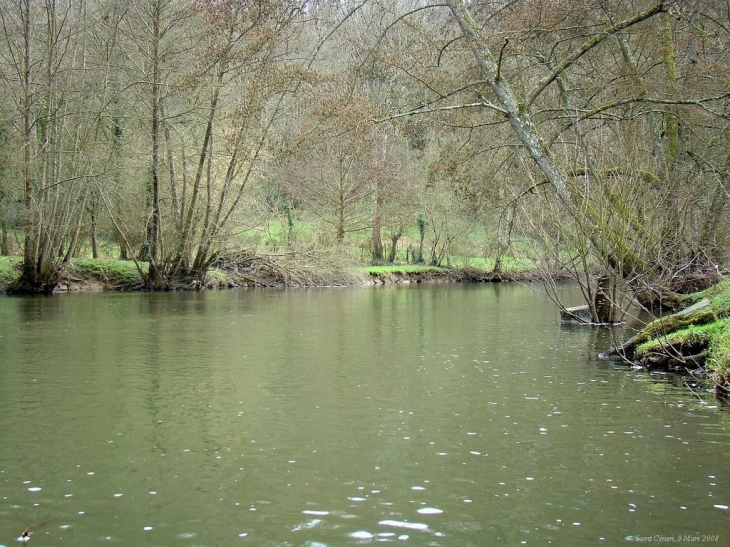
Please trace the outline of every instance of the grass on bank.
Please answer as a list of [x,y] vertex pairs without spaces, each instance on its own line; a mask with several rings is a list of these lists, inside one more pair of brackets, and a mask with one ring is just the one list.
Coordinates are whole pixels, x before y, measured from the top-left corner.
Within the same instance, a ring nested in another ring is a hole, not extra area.
[[[129,289],[141,286],[142,280],[133,261],[129,261],[105,259],[74,259],[72,263],[67,266],[64,277],[67,282],[82,281],[95,281],[109,289]],[[16,256],[0,256],[0,290],[4,290],[19,276],[22,263],[22,257]],[[143,268],[147,268],[147,263],[140,263]]]
[[689,306],[698,302],[706,298],[710,300],[711,307],[718,316],[730,316],[730,279],[726,279],[702,291],[695,293],[680,296],[680,302],[685,306]]
[[[141,286],[143,282],[137,267],[133,261],[105,259],[75,259],[66,267],[66,277],[70,279],[78,279],[82,280],[91,279],[100,282],[107,288],[114,289],[134,288]],[[145,272],[149,265],[145,262],[139,263]]]
[[22,258],[17,256],[0,256],[0,290],[3,290],[20,275],[20,268],[22,264]]
[[[669,351],[690,355],[699,351],[704,356],[707,367],[717,378],[727,378],[730,373],[730,280],[725,280],[703,291],[686,296],[682,299],[687,306],[708,298],[710,305],[709,311],[713,316],[711,320],[702,324],[690,324],[659,336],[653,337],[639,345],[636,349],[636,357],[665,354]],[[643,332],[651,328],[651,323]]]

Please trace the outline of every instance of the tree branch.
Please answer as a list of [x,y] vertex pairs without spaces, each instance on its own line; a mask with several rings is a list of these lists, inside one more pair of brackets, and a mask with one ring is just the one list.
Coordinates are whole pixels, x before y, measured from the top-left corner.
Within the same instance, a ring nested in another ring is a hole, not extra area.
[[496,73],[495,80],[501,80],[501,69],[504,51],[509,43],[509,38],[505,38],[504,42],[500,51],[497,64],[497,69]]
[[645,11],[639,13],[633,17],[619,22],[608,28],[602,32],[595,35],[585,42],[576,50],[557,64],[553,70],[539,81],[528,95],[524,107],[529,108],[539,95],[564,71],[584,55],[599,44],[608,37],[666,10],[664,5],[661,1]]
[[433,113],[470,108],[487,108],[498,112],[501,114],[506,114],[506,111],[489,102],[483,101],[478,102],[456,105],[451,105],[433,108],[422,107],[406,112],[396,114],[372,120],[374,123],[378,124],[383,122],[405,117],[429,113]]

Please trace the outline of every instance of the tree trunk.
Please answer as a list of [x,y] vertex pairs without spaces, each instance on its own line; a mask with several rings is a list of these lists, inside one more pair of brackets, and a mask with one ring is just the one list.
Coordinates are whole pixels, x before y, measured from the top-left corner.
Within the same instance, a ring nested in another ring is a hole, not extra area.
[[33,284],[36,279],[36,240],[34,236],[35,228],[35,213],[33,207],[33,188],[34,184],[32,160],[32,152],[35,148],[34,122],[32,98],[33,91],[32,70],[31,12],[30,0],[25,0],[23,8],[24,12],[24,74],[23,91],[24,95],[23,116],[23,137],[24,141],[23,154],[24,201],[25,217],[25,232],[23,264],[21,277],[24,281],[23,284]]
[[160,270],[159,257],[160,223],[160,183],[159,179],[160,161],[160,115],[161,71],[160,66],[161,62],[159,49],[160,45],[160,29],[161,7],[159,1],[155,1],[152,18],[152,78],[151,147],[151,179],[148,198],[150,202],[151,211],[147,234],[147,243],[149,266],[147,283],[149,288],[153,289],[162,288],[164,281]]
[[383,197],[377,182],[375,191],[374,210],[372,220],[372,228],[371,247],[372,259],[375,264],[383,261],[384,253],[382,239],[382,215]]
[[614,315],[613,310],[613,300],[611,297],[611,278],[608,276],[602,276],[598,278],[592,309],[595,316],[593,321],[599,324],[609,324],[613,322]]
[[90,223],[92,250],[92,256],[95,260],[99,258],[98,230],[98,221],[96,211],[92,210],[90,213]]
[[401,233],[396,233],[391,236],[391,247],[387,258],[387,262],[392,264],[395,260],[397,249],[397,244],[401,236]]
[[553,187],[561,204],[568,214],[584,228],[599,255],[604,257],[613,268],[628,276],[641,269],[638,257],[609,233],[604,234],[601,230],[608,230],[603,221],[588,207],[582,207],[580,192],[571,185],[565,172],[553,158],[530,116],[529,108],[534,100],[569,66],[609,36],[663,11],[663,4],[659,3],[629,19],[617,23],[586,41],[580,48],[570,54],[536,85],[523,102],[519,100],[501,73],[501,69],[481,35],[481,30],[471,17],[466,3],[459,0],[445,0],[449,7],[467,42],[487,84],[497,97],[498,106],[493,106],[506,117],[514,133],[548,181]]
[[9,237],[7,227],[7,223],[4,218],[0,222],[2,224],[0,232],[0,255],[7,256],[11,254],[10,252]]
[[57,276],[46,267],[47,263],[39,253],[39,244],[40,230],[37,224],[39,222],[34,205],[34,188],[36,183],[33,165],[33,152],[36,148],[36,127],[33,109],[34,84],[33,80],[32,41],[31,0],[22,0],[24,47],[22,67],[23,77],[23,164],[25,232],[22,269],[20,277],[8,287],[9,292],[20,294],[50,294],[53,290]]
[[424,252],[424,245],[426,226],[426,222],[425,217],[420,212],[417,217],[417,223],[419,231],[419,243],[418,254],[416,259],[416,263],[420,264],[424,264],[423,250]]

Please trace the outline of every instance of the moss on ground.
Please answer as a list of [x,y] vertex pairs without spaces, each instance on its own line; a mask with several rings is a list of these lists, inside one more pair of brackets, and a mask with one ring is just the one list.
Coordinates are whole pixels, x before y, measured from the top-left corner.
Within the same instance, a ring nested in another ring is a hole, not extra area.
[[685,304],[696,304],[706,299],[709,303],[708,307],[691,314],[681,312],[655,320],[644,328],[636,338],[635,356],[638,361],[647,366],[686,366],[686,368],[696,368],[698,362],[702,362],[717,384],[726,389],[730,379],[730,282],[725,280],[706,290],[688,296],[683,299]]

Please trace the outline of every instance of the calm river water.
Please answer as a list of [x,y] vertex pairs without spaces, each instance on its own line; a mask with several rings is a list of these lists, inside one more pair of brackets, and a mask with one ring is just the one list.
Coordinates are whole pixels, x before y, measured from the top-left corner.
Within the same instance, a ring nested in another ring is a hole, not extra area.
[[556,308],[536,290],[517,285],[432,285],[304,290],[241,290],[226,292],[147,294],[75,294],[33,299],[0,297],[0,547],[16,545],[23,530],[30,526],[32,546],[281,546],[332,547],[385,542],[414,546],[556,545],[561,546],[614,545],[640,542],[730,545],[730,415],[705,391],[696,397],[673,378],[638,373],[594,357],[611,343],[609,331],[560,327]]

